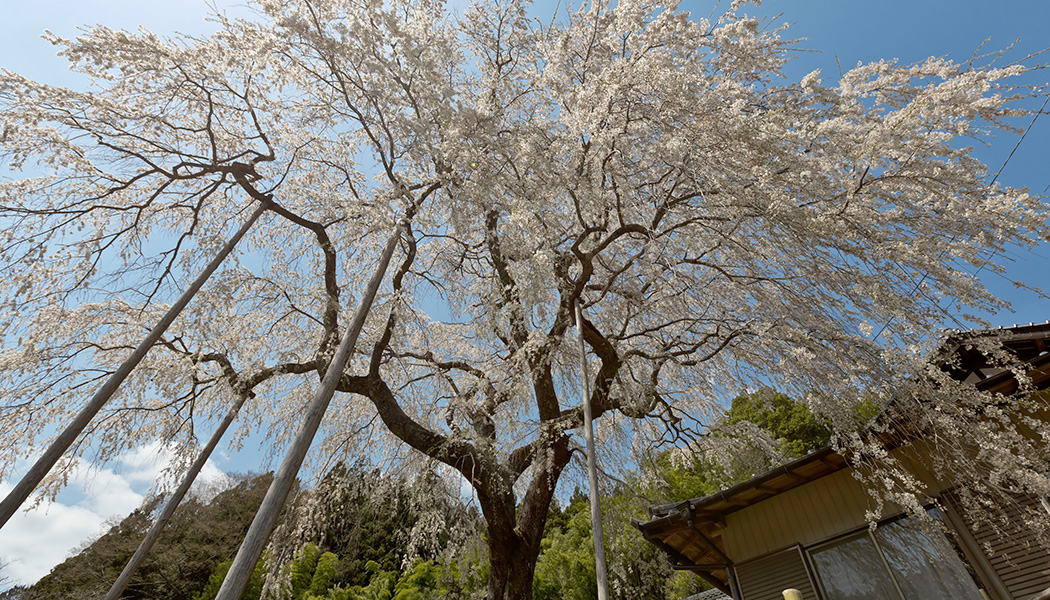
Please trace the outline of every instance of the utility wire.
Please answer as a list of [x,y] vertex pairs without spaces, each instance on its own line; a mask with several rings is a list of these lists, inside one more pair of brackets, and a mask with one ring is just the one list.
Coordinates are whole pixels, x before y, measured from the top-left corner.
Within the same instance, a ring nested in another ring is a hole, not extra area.
[[[1039,110],[1035,112],[1032,120],[1022,134],[1020,138],[1002,165],[989,183],[989,187],[995,184],[1000,175],[1007,166],[1021,144],[1038,119],[1043,113],[1050,99],[1050,94],[1048,94]],[[893,321],[892,316],[882,327],[872,340],[873,344],[877,340]],[[914,294],[929,277],[929,273],[924,273],[922,277],[915,285],[912,294]],[[984,266],[982,263],[973,274],[975,276],[983,270]],[[942,259],[948,250],[943,250],[937,260]],[[1050,183],[1044,190],[1043,195],[1050,187]],[[942,311],[946,310],[938,305],[938,309]],[[951,241],[955,241],[955,236],[952,236]]]

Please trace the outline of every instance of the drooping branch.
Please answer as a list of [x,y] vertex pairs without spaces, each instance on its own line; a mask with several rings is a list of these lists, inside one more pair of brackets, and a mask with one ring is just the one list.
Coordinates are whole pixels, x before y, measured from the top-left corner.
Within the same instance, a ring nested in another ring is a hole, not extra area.
[[304,416],[303,422],[285,458],[263,500],[222,585],[217,595],[217,600],[238,600],[244,592],[252,572],[270,535],[330,401],[340,382],[346,365],[355,346],[403,229],[403,224],[399,222],[390,237],[374,273],[368,283],[347,332],[340,343]]
[[128,561],[118,577],[105,596],[105,600],[119,600],[131,579],[161,534],[181,502],[190,489],[221,439],[239,412],[244,403],[255,395],[249,392],[241,394],[220,423],[207,443],[183,478],[180,484],[173,493],[132,556]]
[[[326,302],[323,319],[325,335],[317,351],[318,358],[330,355],[338,337],[338,322],[340,290],[337,279],[337,255],[326,228],[323,224],[305,218],[290,211],[271,200],[274,212],[289,221],[312,232],[324,256],[323,278],[326,295]],[[233,172],[240,186],[253,198],[272,198],[255,188],[248,176],[250,171]]]
[[268,209],[270,204],[268,198],[263,200],[248,219],[172,306],[135,350],[98,390],[76,417],[59,435],[23,478],[0,504],[0,527],[4,526],[18,508],[32,492],[94,417],[109,400],[117,389],[189,303],[204,284],[232,251],[262,213]]

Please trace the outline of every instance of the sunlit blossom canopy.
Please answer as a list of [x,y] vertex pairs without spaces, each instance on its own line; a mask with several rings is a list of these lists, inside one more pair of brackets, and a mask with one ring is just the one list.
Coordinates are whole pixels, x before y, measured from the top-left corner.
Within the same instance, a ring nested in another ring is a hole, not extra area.
[[[988,258],[1008,245],[1032,245],[1047,231],[1045,205],[1026,191],[994,184],[964,141],[1011,127],[1012,100],[1030,91],[1010,86],[1027,64],[886,61],[861,65],[834,78],[816,71],[793,83],[779,76],[792,47],[781,30],[741,14],[738,4],[711,18],[691,16],[671,3],[601,2],[546,23],[529,20],[524,3],[485,2],[450,17],[441,2],[357,0],[259,1],[252,21],[219,18],[217,34],[173,39],[96,27],[74,40],[54,39],[75,68],[94,78],[90,93],[51,87],[5,71],[0,78],[0,154],[28,177],[0,182],[3,353],[0,357],[0,467],[5,475],[76,411],[249,212],[264,200],[274,204],[137,368],[71,451],[105,460],[148,439],[163,439],[191,461],[202,427],[247,394],[234,443],[263,428],[279,453],[290,438],[397,219],[409,219],[385,285],[367,321],[307,464],[355,453],[436,460],[469,481],[489,526],[492,596],[518,598],[531,574],[546,511],[581,424],[572,306],[580,301],[593,374],[591,403],[609,459],[658,442],[696,440],[726,397],[750,386],[774,384],[796,393],[842,428],[852,426],[855,402],[880,396],[919,369],[947,310],[964,318],[1002,306],[969,272],[1000,268]],[[47,484],[54,492],[65,478],[60,467]]]

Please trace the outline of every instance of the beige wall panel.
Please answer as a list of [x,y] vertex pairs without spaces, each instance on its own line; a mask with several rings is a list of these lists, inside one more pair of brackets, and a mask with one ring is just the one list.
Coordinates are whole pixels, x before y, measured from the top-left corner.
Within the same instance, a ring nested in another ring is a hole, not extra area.
[[932,464],[929,445],[922,441],[893,450],[891,454],[900,461],[903,466],[927,487],[927,493],[931,498],[938,496],[951,485],[946,485],[938,479],[928,465]]
[[868,506],[867,497],[860,485],[846,469],[773,497],[728,515],[726,519],[727,527],[723,534],[728,555],[736,562],[747,560],[787,546],[814,543],[865,524],[864,514]]
[[[825,540],[866,524],[865,512],[876,505],[861,483],[854,478],[850,469],[845,469],[777,495],[728,515],[726,519],[727,527],[723,534],[729,556],[735,561],[742,561],[795,544],[810,544]],[[923,445],[895,449],[892,454],[921,481],[925,484],[931,497],[939,495],[947,486],[936,478],[927,466],[929,461],[928,448]],[[887,504],[877,519],[883,519],[902,511],[897,505]]]
[[[822,528],[824,519],[819,517],[811,511],[802,511],[798,516],[798,526],[804,530],[812,530]],[[800,494],[798,500],[803,506],[812,505],[815,499],[815,495],[819,490],[816,488],[811,488],[807,486],[803,486],[799,488]]]

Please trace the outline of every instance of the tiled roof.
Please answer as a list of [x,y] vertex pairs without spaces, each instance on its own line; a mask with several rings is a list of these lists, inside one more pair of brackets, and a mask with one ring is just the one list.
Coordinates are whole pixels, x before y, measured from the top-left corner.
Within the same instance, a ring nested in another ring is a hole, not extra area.
[[716,589],[712,589],[697,594],[691,595],[683,600],[732,600],[731,596],[726,594],[720,590]]

